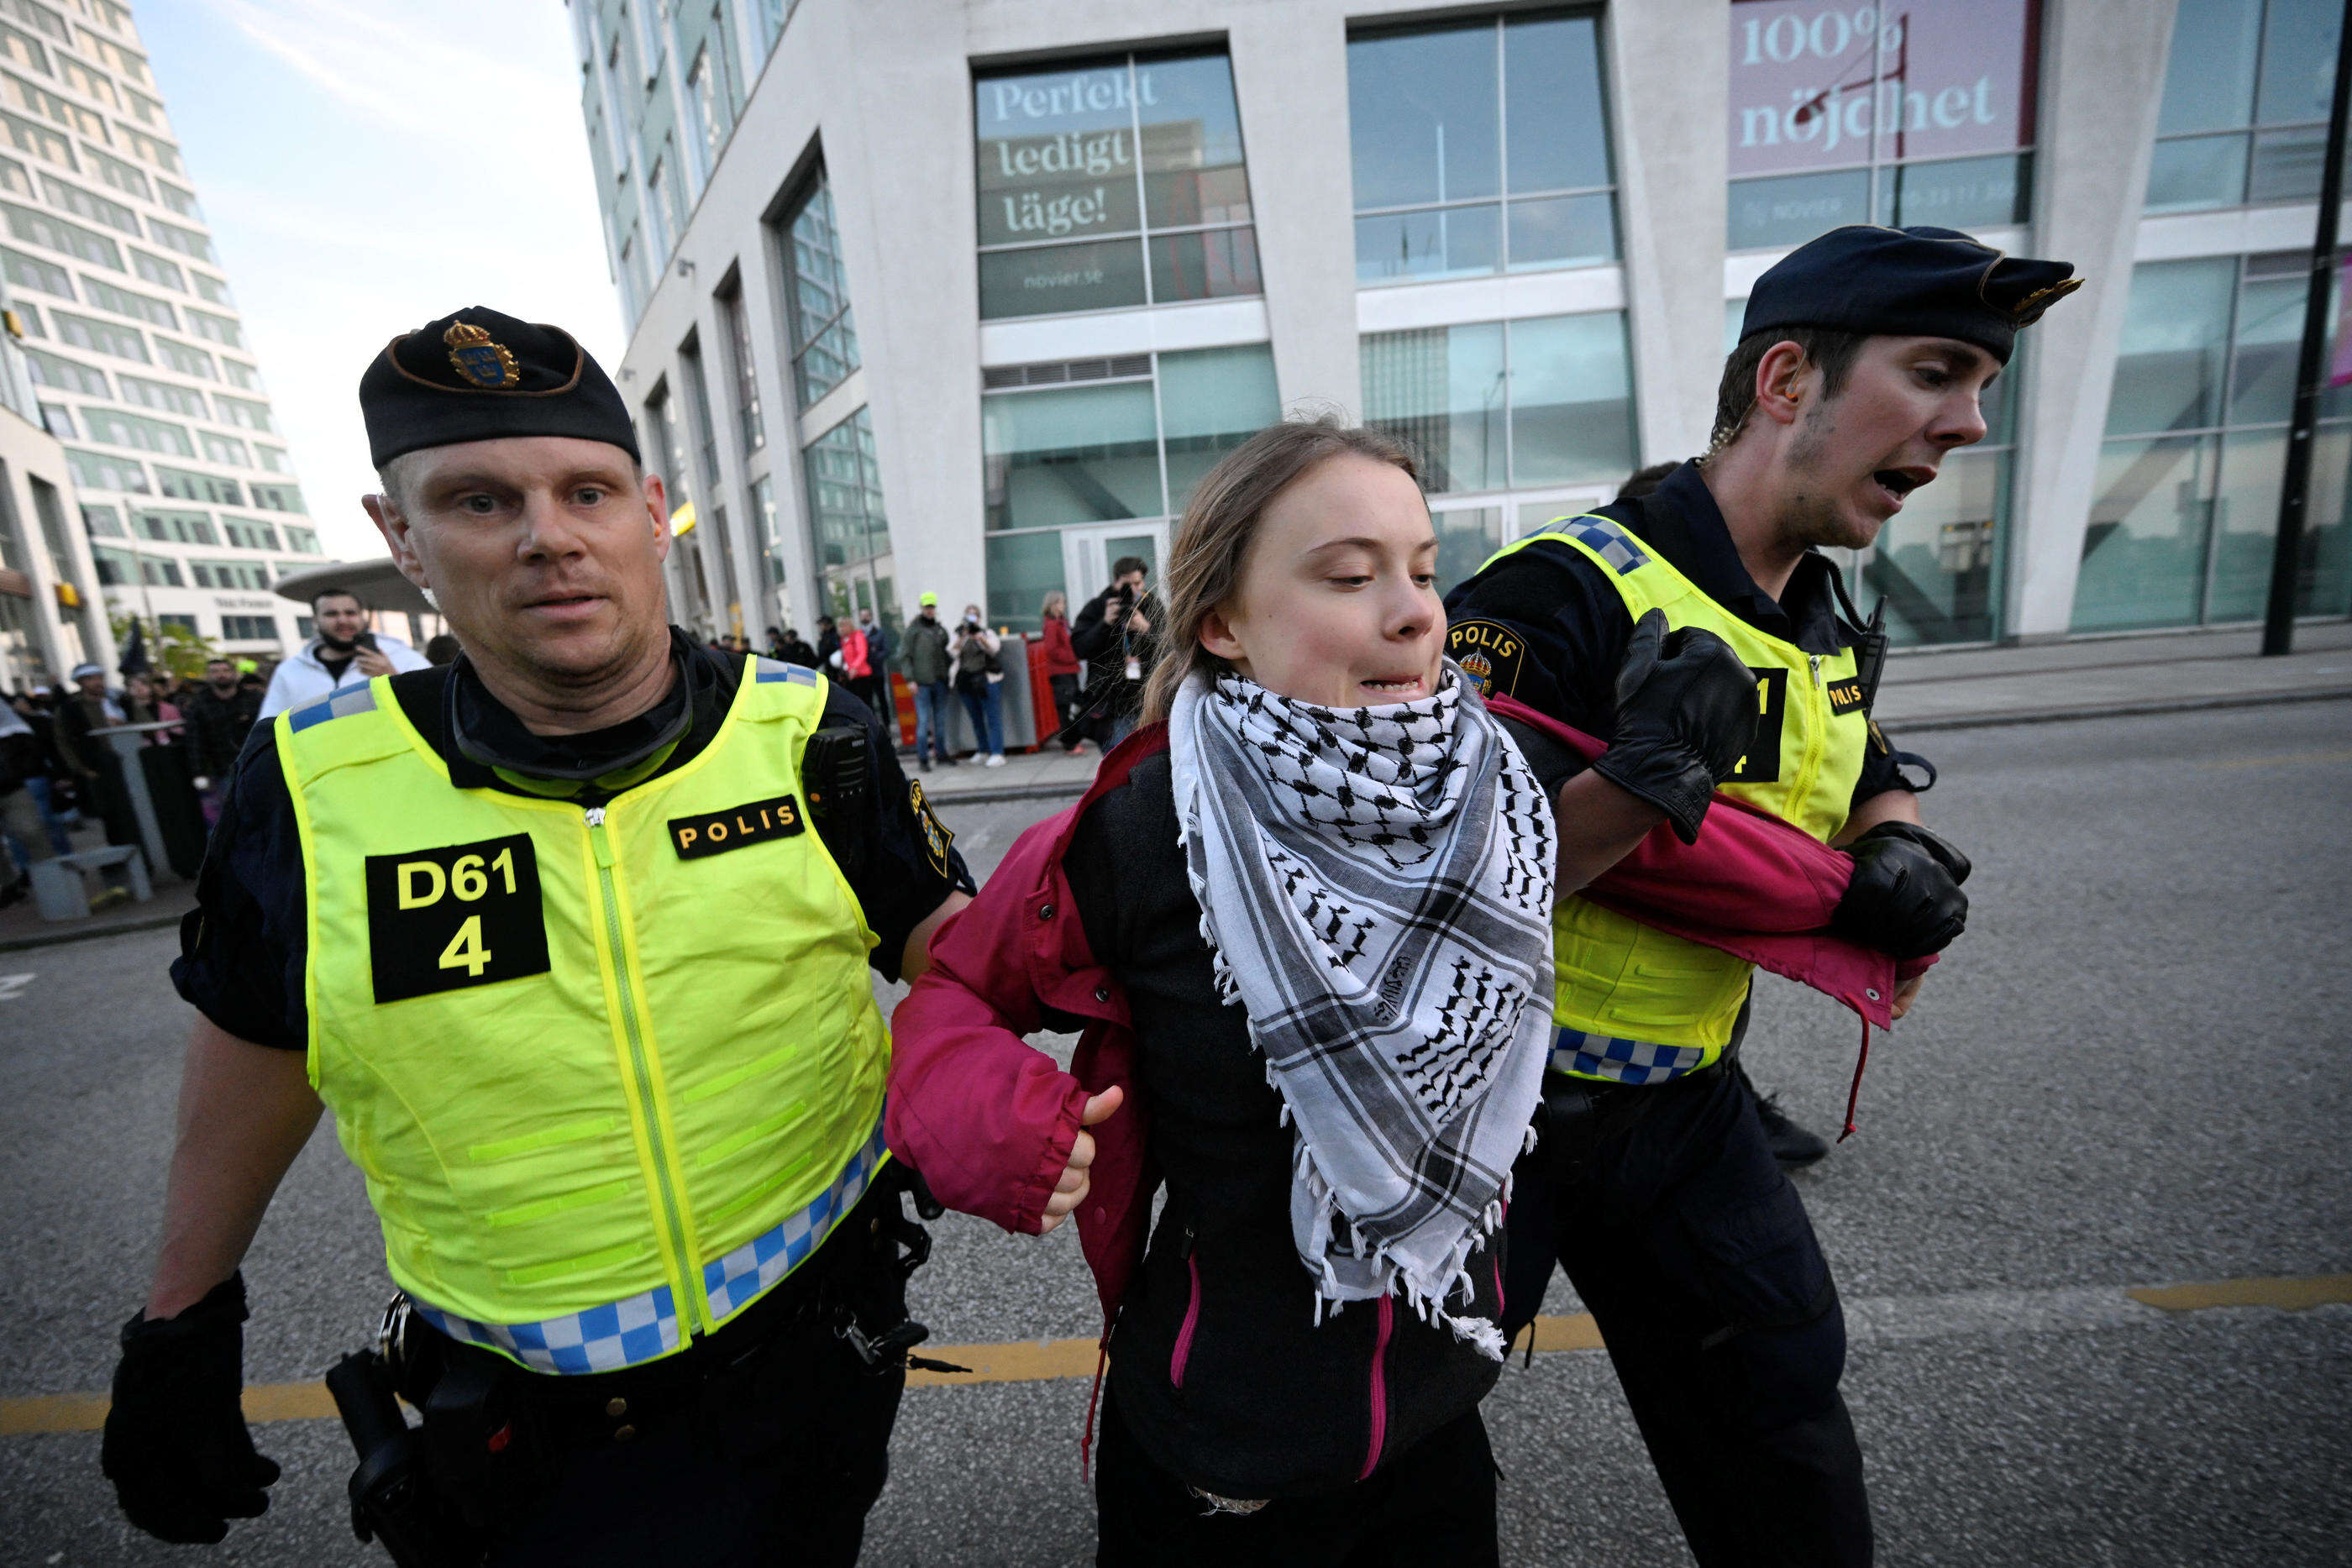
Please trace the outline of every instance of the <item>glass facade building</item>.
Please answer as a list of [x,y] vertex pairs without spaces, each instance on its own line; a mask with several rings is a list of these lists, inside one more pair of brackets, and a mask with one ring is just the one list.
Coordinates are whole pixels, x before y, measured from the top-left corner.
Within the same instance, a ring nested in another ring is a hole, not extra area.
[[[1295,0],[1276,16],[1249,0],[1116,0],[1083,10],[940,2],[919,13],[837,0],[574,0],[583,120],[597,172],[613,277],[633,331],[622,381],[698,519],[671,576],[677,612],[715,634],[869,608],[895,622],[923,591],[1026,631],[1050,592],[1083,603],[1124,554],[1160,562],[1200,476],[1248,433],[1290,412],[1336,410],[1403,438],[1419,455],[1449,584],[1513,537],[1609,498],[1631,469],[1704,448],[1719,371],[1756,277],[1794,246],[1840,224],[1941,225],[2009,253],[2067,256],[2086,286],[2024,340],[1984,404],[1988,431],[1844,565],[1905,647],[2242,623],[2259,613],[2277,506],[2285,412],[2339,9],[2320,0],[2151,0],[2088,42],[2045,0],[1918,0],[1900,8],[1819,0],[1669,0],[1549,5]],[[101,415],[102,450],[68,367],[42,392],[79,445],[146,475],[206,471],[173,441],[184,380],[134,367]],[[2351,612],[2352,402],[2330,401],[2302,592],[2308,614]],[[128,258],[109,296],[77,295],[44,346],[96,366],[123,333],[235,357],[199,318],[164,333],[142,312],[178,301]],[[62,205],[30,181],[0,191],[52,240],[6,262],[17,288],[117,243],[99,203],[125,199],[102,175]],[[234,406],[206,388],[219,439],[253,440]],[[1701,38],[1724,76],[1698,83],[1687,67]],[[142,254],[181,267],[185,254],[158,236]]]
[[110,4],[10,0],[0,11],[0,275],[5,275],[12,332],[47,430],[65,444],[79,514],[64,524],[84,532],[108,609],[196,631],[227,651],[279,653],[299,645],[298,608],[268,591],[277,577],[324,559],[255,357],[128,8]]

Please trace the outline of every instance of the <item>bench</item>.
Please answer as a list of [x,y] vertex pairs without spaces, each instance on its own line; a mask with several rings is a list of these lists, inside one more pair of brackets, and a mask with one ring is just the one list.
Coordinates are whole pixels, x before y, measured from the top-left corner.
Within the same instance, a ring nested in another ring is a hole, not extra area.
[[53,922],[89,918],[93,902],[115,887],[124,890],[132,901],[147,901],[153,894],[142,854],[136,846],[120,844],[33,862],[30,871],[37,907],[41,919]]

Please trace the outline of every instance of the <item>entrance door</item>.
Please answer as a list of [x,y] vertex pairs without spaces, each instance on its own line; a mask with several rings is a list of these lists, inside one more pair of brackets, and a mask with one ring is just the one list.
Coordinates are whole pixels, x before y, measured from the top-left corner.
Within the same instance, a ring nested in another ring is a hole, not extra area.
[[1137,557],[1147,562],[1148,582],[1156,587],[1167,541],[1167,523],[1163,518],[1086,528],[1065,528],[1062,532],[1065,580],[1072,613],[1110,583],[1112,563],[1125,557]]

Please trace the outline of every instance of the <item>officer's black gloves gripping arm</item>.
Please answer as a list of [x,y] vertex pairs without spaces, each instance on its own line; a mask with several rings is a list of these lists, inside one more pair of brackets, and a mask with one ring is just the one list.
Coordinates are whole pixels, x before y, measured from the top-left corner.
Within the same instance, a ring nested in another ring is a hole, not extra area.
[[1916,823],[1889,821],[1859,835],[1846,851],[1854,862],[1853,878],[1832,916],[1832,929],[1859,944],[1904,960],[1937,953],[1964,932],[1969,901],[1960,888],[1971,871],[1970,861],[1950,842]]
[[1724,640],[1701,628],[1669,631],[1664,612],[1652,609],[1637,623],[1617,677],[1617,727],[1611,746],[1591,766],[1613,783],[1664,811],[1684,843],[1695,842],[1714,789],[1732,775],[1754,739],[1757,727],[1757,677]]
[[242,1323],[248,1315],[241,1274],[234,1274],[197,1303],[168,1320],[150,1321],[135,1313],[121,1332],[122,1356],[115,1373],[100,1459],[130,1521],[152,1536],[179,1543],[215,1543],[225,1538],[228,1519],[259,1517],[268,1506],[265,1490],[280,1476],[279,1466],[255,1452],[242,1413]]

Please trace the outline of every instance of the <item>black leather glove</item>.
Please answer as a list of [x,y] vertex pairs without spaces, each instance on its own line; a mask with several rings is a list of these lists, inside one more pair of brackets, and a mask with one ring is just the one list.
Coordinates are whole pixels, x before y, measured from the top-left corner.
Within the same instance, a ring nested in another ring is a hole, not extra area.
[[1903,960],[1939,952],[1964,931],[1969,903],[1960,887],[1973,869],[1968,858],[1947,841],[1916,823],[1891,821],[1868,830],[1845,849],[1856,867],[1848,888],[1832,916],[1832,929],[1858,943]]
[[1665,811],[1682,841],[1694,843],[1715,787],[1731,775],[1755,738],[1758,712],[1756,674],[1721,638],[1701,628],[1670,631],[1664,612],[1653,609],[1637,623],[1617,677],[1617,730],[1610,747],[1591,766],[1621,788]]
[[105,1424],[100,1463],[130,1522],[158,1539],[179,1543],[215,1543],[226,1537],[227,1519],[259,1517],[268,1506],[265,1489],[279,1478],[279,1466],[255,1452],[241,1410],[243,1322],[248,1314],[241,1272],[174,1317],[153,1322],[135,1313],[121,1332],[122,1356],[113,1378],[111,1406]]

